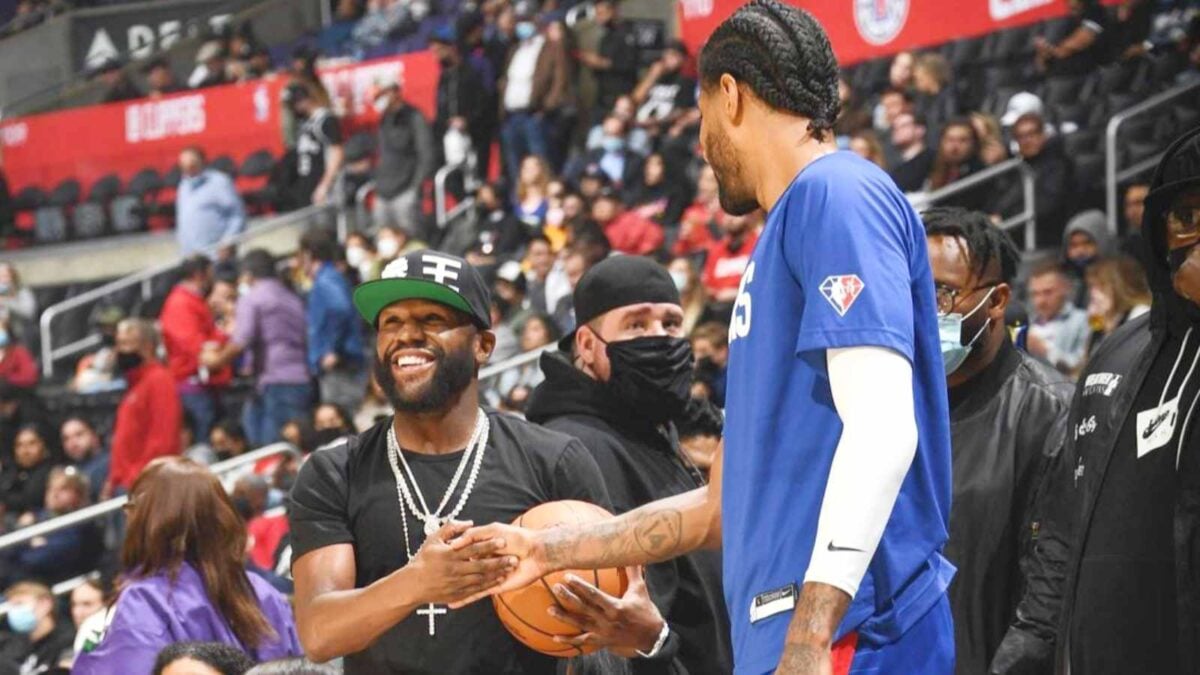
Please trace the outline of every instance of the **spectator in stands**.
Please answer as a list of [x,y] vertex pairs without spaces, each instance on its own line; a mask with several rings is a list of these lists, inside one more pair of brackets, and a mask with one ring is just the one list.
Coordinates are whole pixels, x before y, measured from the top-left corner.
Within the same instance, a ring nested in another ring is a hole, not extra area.
[[301,237],[300,246],[302,264],[314,281],[307,299],[308,368],[318,379],[321,401],[334,403],[349,409],[356,409],[364,395],[368,374],[365,362],[360,318],[354,308],[349,283],[333,263],[338,254],[337,245],[331,236],[319,230],[312,230]]
[[[62,529],[34,538],[26,545],[0,552],[0,558],[3,562],[4,576],[8,583],[21,580],[34,579],[48,583],[56,583],[92,571],[96,564],[103,545],[103,533],[94,522],[86,522],[75,526]],[[90,488],[88,478],[73,468],[54,467],[49,473],[43,504],[25,520],[25,526],[43,522],[71,513],[88,505]]]
[[236,646],[217,642],[178,642],[167,646],[158,654],[152,671],[153,675],[243,675],[256,664],[242,649]]
[[742,216],[726,215],[721,224],[723,236],[709,245],[702,280],[710,299],[710,304],[719,306],[721,315],[726,316],[736,298],[740,281],[756,245],[762,220],[760,211]]
[[[1013,126],[1013,136],[1017,143],[1019,155],[1035,174],[1035,189],[1034,202],[1037,227],[1037,241],[1042,242],[1055,241],[1060,238],[1065,222],[1065,210],[1069,203],[1067,196],[1073,185],[1072,167],[1063,150],[1061,141],[1058,137],[1048,138],[1043,118],[1038,115],[1031,113],[1020,117]],[[1000,196],[999,203],[994,206],[999,214],[1010,215],[1020,212],[1024,203],[1024,189],[1021,181],[1013,181],[1006,193]]]
[[958,102],[951,83],[951,69],[944,57],[936,53],[925,53],[916,58],[913,70],[914,89],[917,91],[916,110],[924,115],[931,131],[930,136],[935,138],[939,136],[943,125],[959,114]]
[[683,211],[687,204],[687,186],[670,174],[663,154],[655,153],[649,156],[643,164],[641,177],[625,190],[625,202],[644,217],[651,219],[665,227],[674,228],[680,221]]
[[603,149],[606,133],[603,120],[608,116],[614,116],[624,124],[626,144],[628,149],[640,156],[646,156],[653,151],[654,140],[645,128],[639,125],[636,117],[637,109],[632,97],[628,95],[618,97],[609,115],[601,118],[592,126],[587,135],[584,150],[590,152]]
[[[1023,90],[1012,95],[1006,105],[1006,109],[999,121],[1004,130],[1011,136],[1013,132],[1013,128],[1017,121],[1023,116],[1032,114],[1037,115],[1045,119],[1045,106],[1040,97],[1033,93]],[[1016,153],[1017,143],[1015,139],[1011,143],[1013,152]],[[1047,127],[1048,136],[1054,132],[1053,127]]]
[[12,322],[0,318],[0,381],[6,382],[14,387],[29,388],[36,386],[39,378],[39,370],[33,357],[25,347],[18,341],[17,336],[13,334]]
[[185,259],[181,266],[182,280],[175,285],[165,300],[159,318],[168,365],[176,381],[181,403],[193,418],[197,435],[203,437],[219,414],[221,393],[232,377],[231,369],[211,370],[200,361],[201,352],[226,342],[228,338],[218,329],[206,299],[212,287],[212,263],[202,255],[194,255]]
[[626,123],[615,115],[609,115],[602,123],[603,134],[599,148],[587,151],[576,165],[577,169],[569,173],[579,178],[579,168],[585,169],[594,165],[600,169],[615,189],[621,190],[636,183],[641,177],[643,157],[629,147]]
[[435,119],[433,125],[435,149],[443,154],[449,140],[468,138],[476,159],[476,175],[481,178],[486,176],[496,112],[490,104],[491,95],[478,68],[463,55],[454,30],[448,26],[435,30],[430,40],[430,46],[439,63],[440,69],[437,86]]
[[540,235],[535,235],[530,240],[526,248],[525,261],[527,284],[527,295],[531,309],[544,313],[548,312],[546,290],[547,280],[553,267],[555,259],[549,240]]
[[197,52],[195,59],[196,66],[188,79],[188,87],[192,89],[200,89],[225,84],[231,82],[227,72],[227,59],[226,48],[222,41],[214,39],[204,43]]
[[1068,222],[1063,234],[1062,243],[1063,264],[1080,291],[1074,296],[1074,303],[1081,307],[1087,306],[1088,298],[1084,282],[1087,269],[1098,260],[1112,253],[1111,236],[1108,231],[1104,212],[1097,209],[1089,209],[1075,215]]
[[609,241],[602,236],[590,234],[574,243],[564,256],[562,266],[566,284],[566,293],[557,299],[552,316],[560,331],[565,334],[575,330],[576,324],[573,300],[573,291],[584,274],[593,266],[608,256],[611,251]]
[[641,81],[632,92],[632,100],[638,107],[636,115],[636,122],[650,132],[651,137],[660,138],[667,136],[672,128],[696,105],[696,80],[684,73],[684,67],[687,63],[688,55],[686,45],[679,41],[668,42],[660,58],[650,66]]
[[428,6],[418,2],[393,0],[368,0],[366,13],[352,31],[352,37],[357,53],[360,57],[368,51],[383,45],[386,41],[409,32],[415,28],[415,22],[419,21],[428,10]]
[[216,326],[223,335],[229,335],[234,327],[234,317],[239,291],[238,277],[236,268],[230,269],[229,264],[233,261],[225,260],[214,265],[213,285],[206,299]]
[[390,402],[373,377],[369,382],[367,393],[354,418],[354,427],[358,433],[365,432],[376,424],[392,415],[393,411]]
[[551,176],[549,167],[543,156],[531,155],[521,160],[513,202],[514,215],[526,228],[529,232],[540,232],[549,206],[548,197],[548,188]]
[[93,77],[101,82],[105,86],[101,98],[101,103],[109,103],[125,101],[140,98],[143,94],[129,79],[125,71],[124,64],[118,57],[107,57],[93,69]]
[[[540,348],[558,341],[561,336],[556,325],[550,316],[538,312],[528,316],[516,326],[519,336],[520,352],[524,353]],[[542,371],[535,360],[527,364],[506,371],[500,375],[496,388],[504,396],[518,387],[535,388],[544,378]]]
[[840,106],[834,130],[840,146],[854,135],[872,128],[872,117],[861,104],[851,84],[843,74],[838,78],[838,90]]
[[100,348],[93,352],[82,357],[76,367],[76,371],[70,386],[76,392],[86,394],[123,388],[124,383],[116,373],[114,344],[117,325],[126,317],[123,309],[114,305],[98,305],[93,311],[90,321],[95,335],[99,338]]
[[543,112],[553,99],[560,97],[566,85],[565,73],[556,73],[557,61],[545,47],[545,38],[539,32],[532,13],[517,16],[516,33],[519,41],[513,50],[507,64],[503,81],[503,120],[500,132],[507,179],[514,184],[519,180],[520,163],[527,155],[536,155],[548,160],[549,154]]
[[637,84],[637,74],[639,59],[639,49],[636,37],[630,26],[619,18],[616,0],[600,0],[593,3],[595,23],[600,27],[602,35],[596,51],[581,49],[577,57],[583,65],[592,72],[597,84],[596,108],[601,111],[610,110],[618,97],[633,91]]
[[119,324],[116,336],[117,366],[130,386],[117,409],[113,430],[110,475],[101,495],[103,499],[126,492],[144,467],[156,457],[180,454],[181,405],[175,378],[170,370],[157,359],[159,335],[153,323],[144,319],[126,319]]
[[935,156],[933,150],[926,146],[927,127],[924,119],[918,114],[904,112],[897,116],[892,127],[891,138],[893,146],[899,154],[898,162],[892,165],[890,175],[900,189],[907,193],[916,192],[922,189],[929,176]]
[[246,221],[243,203],[230,176],[218,170],[206,167],[206,155],[199,146],[192,146],[180,152],[179,165],[181,178],[176,195],[176,236],[179,242],[181,254],[185,256],[200,253],[214,255],[213,248],[219,245],[226,244],[245,230]]
[[720,206],[718,195],[718,184],[712,167],[706,164],[699,173],[696,188],[696,195],[692,204],[684,210],[678,235],[672,247],[672,254],[676,256],[689,256],[705,253],[709,245],[714,240],[714,232],[719,231],[723,220],[726,216]]
[[230,417],[219,420],[213,425],[209,435],[209,444],[214,452],[217,462],[225,461],[244,454],[250,450],[250,444],[240,423],[235,418]]
[[58,664],[60,655],[71,648],[74,638],[74,630],[69,623],[60,621],[56,615],[54,598],[49,588],[41,583],[26,581],[12,585],[5,591],[4,598],[8,605],[7,622],[11,632],[0,632],[0,668],[9,667],[20,673],[40,673],[50,671]]
[[32,388],[18,387],[0,379],[0,467],[6,466],[12,463],[16,438],[19,431],[30,426],[40,429],[47,429],[47,414],[40,400]]
[[3,157],[0,153],[0,236],[9,236],[17,234],[15,227],[13,201],[12,196],[4,167]]
[[330,403],[320,403],[312,409],[312,427],[317,431],[335,430],[339,432],[351,433],[354,426],[348,411],[340,406]]
[[65,420],[61,426],[61,445],[69,466],[87,478],[90,488],[89,499],[94,500],[99,499],[100,491],[107,480],[110,466],[110,455],[103,445],[99,436],[90,422],[79,416],[73,416]]
[[36,512],[43,507],[49,476],[53,465],[47,445],[38,428],[30,426],[20,430],[16,437],[13,451],[14,460],[0,468],[0,499],[10,517],[15,519],[17,527],[25,527],[36,521]]
[[70,612],[73,623],[78,630],[88,618],[105,609],[105,597],[110,590],[104,587],[112,585],[100,578],[88,577],[72,590],[70,597]]
[[142,72],[145,77],[148,89],[146,96],[152,99],[157,99],[169,94],[176,93],[182,89],[177,83],[169,62],[165,57],[157,57],[146,63],[142,68]]
[[684,313],[683,326],[685,334],[690,334],[703,318],[707,308],[707,294],[701,281],[698,268],[692,258],[680,256],[671,260],[667,268],[681,296],[681,307]]
[[591,214],[594,221],[602,228],[614,251],[632,255],[649,255],[660,250],[664,242],[664,232],[660,225],[644,217],[637,210],[626,210],[618,195],[611,191],[602,192],[593,204]]
[[882,168],[887,170],[887,163],[883,147],[877,135],[872,131],[868,129],[855,132],[848,141],[848,149]]
[[423,234],[421,204],[421,187],[425,179],[433,174],[436,164],[436,155],[431,130],[423,114],[404,100],[400,86],[394,83],[377,92],[374,105],[381,113],[378,135],[378,164],[375,170],[376,194],[373,209],[375,226],[392,225],[405,230],[414,235]]
[[132,486],[128,507],[128,531],[120,556],[126,580],[115,603],[110,625],[102,641],[92,652],[81,655],[74,666],[79,675],[115,672],[149,672],[159,650],[171,643],[190,640],[216,641],[242,648],[256,661],[302,654],[287,600],[256,575],[246,573],[244,566],[247,537],[244,525],[219,480],[204,467],[184,458],[160,458],[149,465]]
[[1107,60],[1103,35],[1109,26],[1110,20],[1099,0],[1069,0],[1070,11],[1075,24],[1066,37],[1056,44],[1052,44],[1041,36],[1034,37],[1035,65],[1038,70],[1049,75],[1082,76],[1093,71]]
[[1085,276],[1088,299],[1087,311],[1092,332],[1088,345],[1088,353],[1091,354],[1103,339],[1125,323],[1150,311],[1152,297],[1145,273],[1139,262],[1126,256],[1102,258],[1088,267]]
[[288,534],[288,523],[286,514],[282,513],[266,516],[270,498],[270,485],[265,477],[254,474],[241,476],[235,483],[231,495],[234,506],[246,524],[250,548],[248,553],[250,564],[259,571],[268,573],[275,568],[275,554],[283,537]]
[[234,333],[227,343],[202,355],[202,359],[209,369],[223,368],[244,353],[253,354],[254,392],[243,406],[242,421],[250,442],[256,447],[277,441],[283,423],[307,411],[313,396],[308,365],[306,312],[304,304],[278,277],[273,257],[262,248],[247,252],[240,265],[241,282],[247,289],[237,304]]
[[344,152],[341,126],[339,121],[318,97],[312,85],[303,81],[290,83],[284,90],[284,102],[299,125],[296,136],[296,179],[289,189],[293,203],[299,206],[325,203],[343,164]]
[[[985,167],[979,156],[979,141],[974,127],[969,119],[964,117],[950,121],[943,129],[939,142],[939,148],[931,169],[927,186],[929,190],[937,190],[976,173]],[[941,203],[948,206],[955,206],[974,211],[982,211],[989,200],[992,188],[985,184],[950,196]]]
[[501,310],[501,322],[515,325],[523,321],[530,312],[530,303],[526,295],[528,282],[518,261],[510,260],[503,263],[497,268],[492,286],[492,299]]
[[35,324],[38,316],[37,301],[31,289],[24,285],[16,268],[9,262],[0,262],[0,321],[6,321],[13,330],[18,338],[24,338],[37,328]]
[[1073,304],[1070,300],[1072,285],[1066,274],[1056,261],[1046,261],[1031,271],[1027,285],[1032,307],[1027,346],[1029,353],[1045,361],[1062,372],[1070,374],[1076,372],[1083,363],[1090,331],[1087,313]]
[[992,166],[1008,158],[1008,152],[1005,147],[999,122],[991,115],[979,112],[975,112],[969,116],[979,142],[979,156],[985,166]]
[[1126,189],[1123,200],[1123,212],[1125,227],[1125,234],[1121,239],[1119,246],[1121,252],[1140,262],[1144,243],[1142,232],[1142,223],[1146,196],[1149,192],[1149,184],[1139,182],[1129,185]]
[[709,381],[712,388],[711,400],[720,408],[725,408],[725,392],[728,361],[728,327],[718,322],[708,322],[698,326],[689,336],[698,369],[705,369],[710,365],[711,377]]
[[355,271],[360,282],[370,281],[379,278],[383,266],[373,241],[368,235],[362,232],[350,232],[346,237],[345,256],[347,265]]

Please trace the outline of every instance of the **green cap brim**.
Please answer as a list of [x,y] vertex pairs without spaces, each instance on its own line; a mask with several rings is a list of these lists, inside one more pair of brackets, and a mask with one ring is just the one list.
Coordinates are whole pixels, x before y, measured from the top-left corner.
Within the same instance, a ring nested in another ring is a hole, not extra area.
[[369,323],[373,325],[384,308],[396,302],[411,299],[423,299],[445,305],[463,312],[475,320],[475,313],[465,298],[448,287],[431,281],[416,279],[393,278],[376,280],[359,285],[353,292],[353,301],[360,315]]

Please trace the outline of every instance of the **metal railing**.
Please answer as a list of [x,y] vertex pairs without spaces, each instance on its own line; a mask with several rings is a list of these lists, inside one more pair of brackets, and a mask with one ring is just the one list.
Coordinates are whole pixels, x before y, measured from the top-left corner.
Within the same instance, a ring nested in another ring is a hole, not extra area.
[[1117,231],[1118,217],[1118,187],[1120,183],[1155,167],[1161,159],[1163,152],[1158,152],[1150,157],[1143,159],[1124,169],[1118,167],[1117,143],[1119,131],[1122,125],[1129,120],[1155,110],[1200,88],[1200,79],[1162,92],[1116,114],[1109,121],[1106,128],[1105,149],[1106,215],[1109,232],[1115,235]]
[[474,205],[474,197],[466,197],[460,201],[452,208],[447,209],[448,199],[447,182],[451,176],[457,173],[462,174],[464,187],[468,193],[472,191],[471,180],[471,173],[466,170],[470,167],[468,162],[444,166],[435,173],[434,184],[435,215],[437,228],[442,231],[448,224]]
[[[0,551],[27,543],[35,538],[40,537],[102,518],[122,508],[129,499],[123,495],[78,510],[74,512],[23,528],[0,536]],[[291,445],[281,441],[210,466],[210,471],[219,476],[264,459],[290,452],[299,452]]]
[[948,198],[978,187],[982,184],[1012,172],[1019,172],[1022,181],[1023,207],[1021,212],[1002,221],[998,227],[1008,230],[1024,224],[1025,251],[1036,251],[1036,230],[1035,185],[1033,172],[1021,158],[1011,158],[929,193],[909,196],[909,201],[918,212]]
[[520,367],[537,360],[545,352],[557,350],[557,345],[553,342],[545,346],[528,351],[498,363],[484,367],[480,371],[478,379],[480,383],[497,377],[510,370]]
[[[156,278],[174,272],[182,261],[182,257],[121,278],[99,287],[66,299],[44,310],[39,320],[41,338],[42,366],[45,377],[53,377],[55,361],[81,353],[100,344],[100,336],[90,335],[55,348],[53,341],[53,320],[66,312],[94,303],[101,299],[139,284],[142,301],[150,301],[153,291],[153,282]],[[233,238],[207,249],[210,253],[227,246],[236,246],[256,237],[315,218],[336,208],[331,205],[315,205],[265,220]]]

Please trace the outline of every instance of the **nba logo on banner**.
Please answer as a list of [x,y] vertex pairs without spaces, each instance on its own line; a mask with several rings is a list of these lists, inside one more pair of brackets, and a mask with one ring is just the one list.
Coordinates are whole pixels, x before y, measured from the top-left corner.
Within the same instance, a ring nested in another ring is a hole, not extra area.
[[854,0],[854,19],[858,31],[865,41],[874,45],[883,45],[892,41],[904,27],[909,9],[909,0]]
[[857,275],[838,275],[827,277],[821,284],[819,288],[822,294],[840,316],[844,316],[862,292],[864,284]]

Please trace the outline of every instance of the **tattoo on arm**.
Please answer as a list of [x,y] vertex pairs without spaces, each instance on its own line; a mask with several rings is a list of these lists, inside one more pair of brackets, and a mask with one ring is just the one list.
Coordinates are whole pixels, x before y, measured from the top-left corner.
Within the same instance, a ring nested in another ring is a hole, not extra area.
[[635,512],[615,521],[574,530],[565,528],[549,531],[543,545],[545,560],[557,567],[606,568],[656,562],[669,559],[685,552],[682,539],[682,514],[678,509],[669,508],[643,513]]

